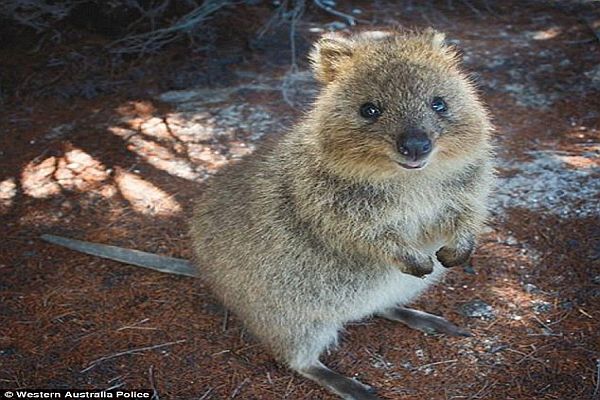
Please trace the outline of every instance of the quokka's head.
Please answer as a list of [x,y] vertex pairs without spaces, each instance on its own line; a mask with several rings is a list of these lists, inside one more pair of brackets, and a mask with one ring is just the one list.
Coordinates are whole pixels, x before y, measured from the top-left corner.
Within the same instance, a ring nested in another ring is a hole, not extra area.
[[310,55],[315,75],[323,86],[310,117],[316,124],[319,143],[330,165],[345,175],[383,178],[405,173],[417,174],[431,169],[448,167],[468,160],[487,149],[491,125],[486,111],[479,99],[472,83],[460,69],[456,51],[444,42],[444,35],[430,29],[423,32],[365,32],[352,35],[327,34],[318,41]]

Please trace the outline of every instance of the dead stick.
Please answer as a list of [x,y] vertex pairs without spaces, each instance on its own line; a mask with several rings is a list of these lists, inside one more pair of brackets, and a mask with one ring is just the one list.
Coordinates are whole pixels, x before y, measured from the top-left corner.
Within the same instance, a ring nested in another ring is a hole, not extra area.
[[331,14],[335,15],[342,18],[346,19],[348,25],[352,26],[356,25],[356,18],[348,14],[343,13],[333,8],[322,3],[321,0],[314,0],[314,4],[320,8]]
[[459,361],[456,359],[451,359],[453,360],[449,360],[443,361],[435,362],[419,366],[417,369],[422,369],[433,366],[442,364],[451,363],[455,363]]
[[178,341],[164,343],[162,344],[151,346],[134,349],[120,352],[107,356],[102,357],[95,360],[91,362],[89,366],[82,370],[81,369],[81,373],[86,372],[90,370],[102,362],[125,355],[131,354],[135,354],[141,352],[165,347],[181,343],[186,342],[186,339],[178,340]]
[[600,393],[600,359],[596,359],[596,382],[594,391],[592,395],[592,400],[595,400],[600,397],[598,396]]
[[211,393],[213,389],[211,388],[209,388],[204,394],[203,396],[199,398],[199,400],[203,400],[207,398],[207,396]]
[[232,399],[236,397],[239,393],[243,386],[251,380],[248,378],[246,378],[239,384],[232,394],[230,398]]
[[152,395],[151,400],[160,400],[160,399],[157,388],[156,388],[154,376],[153,366],[151,365],[149,369],[149,380],[153,391]]

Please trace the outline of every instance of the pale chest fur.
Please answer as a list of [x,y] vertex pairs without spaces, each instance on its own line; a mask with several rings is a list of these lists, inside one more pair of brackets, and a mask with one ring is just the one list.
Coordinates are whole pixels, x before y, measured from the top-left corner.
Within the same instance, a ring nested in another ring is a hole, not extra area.
[[402,236],[404,241],[419,249],[425,249],[435,243],[442,245],[448,238],[448,233],[446,227],[452,224],[454,204],[450,201],[446,201],[438,196],[424,196],[422,194],[413,196],[404,196],[392,207],[386,210],[382,210],[380,222],[380,229],[393,229],[397,234]]
[[435,263],[434,272],[423,279],[403,273],[395,267],[389,267],[381,274],[365,280],[347,308],[347,320],[357,320],[393,307],[407,304],[414,300],[428,288],[440,280],[447,271],[438,261],[435,254],[439,249],[450,241],[455,220],[459,212],[465,212],[469,207],[469,201],[478,202],[478,197],[466,196],[455,193],[450,189],[436,191],[415,191],[411,193],[405,192],[398,194],[380,207],[370,209],[372,236],[375,237],[385,232],[402,237],[402,241],[430,256]]
[[465,168],[455,173],[441,176],[431,176],[426,179],[415,180],[395,190],[392,195],[393,200],[387,206],[379,208],[377,224],[383,229],[392,229],[402,236],[406,242],[419,249],[426,249],[430,247],[440,247],[452,237],[459,219],[478,220],[480,215],[486,214],[487,197],[492,180],[490,173],[483,164]]
[[364,288],[366,297],[370,299],[367,303],[358,301],[355,305],[357,312],[362,313],[363,317],[383,310],[390,307],[407,304],[414,300],[428,288],[438,282],[447,271],[437,260],[435,253],[450,240],[450,233],[440,229],[443,225],[444,211],[452,204],[420,197],[411,199],[404,197],[403,200],[408,200],[399,203],[387,213],[381,222],[385,229],[391,227],[408,242],[423,253],[431,256],[435,263],[434,272],[422,278],[415,277],[401,272],[398,268],[391,267],[378,279],[374,279]]
[[[397,266],[374,266],[361,271],[360,275],[348,289],[344,296],[344,304],[338,315],[345,322],[361,319],[393,307],[408,304],[441,279],[447,270],[437,260],[435,254],[449,239],[449,234],[439,227],[446,225],[442,221],[446,216],[448,207],[452,206],[452,202],[423,197],[423,193],[413,196],[401,196],[384,200],[372,198],[360,205],[360,201],[353,203],[352,212],[348,212],[362,231],[362,235],[374,238],[385,232],[402,237],[402,241],[408,241],[422,252],[431,256],[435,263],[434,272],[421,279],[402,272]],[[375,274],[368,271],[379,271]]]
[[[398,268],[391,267],[384,273],[371,280],[365,281],[361,288],[355,292],[356,295],[348,298],[345,308],[347,312],[345,316],[346,321],[359,320],[378,313],[390,308],[408,304],[413,301],[430,287],[440,281],[448,270],[435,260],[434,272],[422,278],[415,277],[401,272]],[[433,255],[438,247],[433,245],[427,252]]]

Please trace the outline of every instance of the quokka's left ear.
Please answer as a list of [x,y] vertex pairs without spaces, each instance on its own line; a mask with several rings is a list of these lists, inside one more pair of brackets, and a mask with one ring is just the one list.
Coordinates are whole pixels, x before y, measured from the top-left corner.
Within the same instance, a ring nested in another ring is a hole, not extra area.
[[447,46],[446,45],[446,41],[445,43],[446,36],[445,34],[434,29],[430,27],[426,29],[423,33],[428,40],[430,41],[434,48],[441,49],[442,49]]
[[450,43],[446,40],[446,35],[442,32],[440,32],[432,28],[428,28],[422,32],[425,41],[431,45],[434,50],[443,55],[449,60],[455,63],[461,62],[462,58],[462,52],[454,45]]

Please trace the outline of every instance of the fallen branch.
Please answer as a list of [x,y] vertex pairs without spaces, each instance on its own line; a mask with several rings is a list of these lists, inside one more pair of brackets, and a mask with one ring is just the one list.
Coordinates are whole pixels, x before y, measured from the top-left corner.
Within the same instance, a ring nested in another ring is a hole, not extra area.
[[109,46],[111,52],[118,54],[138,54],[140,55],[155,52],[167,44],[172,42],[184,35],[193,33],[209,16],[225,6],[232,4],[232,0],[206,0],[201,5],[179,19],[169,27],[163,28],[140,34],[131,35],[113,42]]
[[71,11],[80,1],[56,1],[52,2],[44,1],[20,0],[7,0],[2,2],[0,9],[0,16],[9,20],[13,20],[22,25],[30,27],[39,33],[51,29],[54,24],[66,18],[70,15]]

